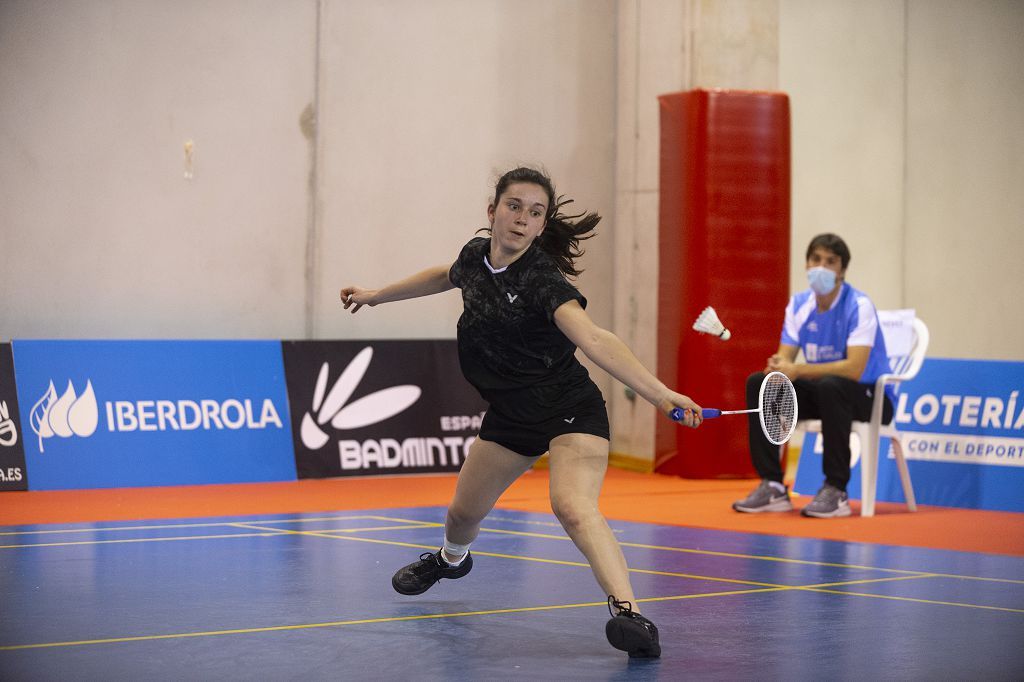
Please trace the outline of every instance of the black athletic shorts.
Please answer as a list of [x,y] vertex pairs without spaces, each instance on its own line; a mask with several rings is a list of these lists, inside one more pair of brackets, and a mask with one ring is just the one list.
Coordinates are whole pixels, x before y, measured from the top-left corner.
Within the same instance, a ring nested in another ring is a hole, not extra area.
[[[523,456],[536,457],[548,451],[551,440],[560,435],[572,433],[583,433],[610,439],[610,430],[605,401],[596,385],[590,384],[594,389],[572,395],[575,400],[565,400],[555,406],[545,406],[543,412],[530,416],[522,414],[521,406],[503,410],[501,405],[491,405],[484,417],[479,434],[479,438],[497,443]],[[509,410],[517,416],[508,415]]]

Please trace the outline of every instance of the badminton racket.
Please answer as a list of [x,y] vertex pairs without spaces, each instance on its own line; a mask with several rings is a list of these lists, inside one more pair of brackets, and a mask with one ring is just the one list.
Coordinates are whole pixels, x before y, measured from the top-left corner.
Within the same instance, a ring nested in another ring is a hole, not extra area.
[[[775,371],[768,374],[763,380],[759,390],[758,407],[753,409],[729,411],[712,408],[702,408],[702,417],[707,420],[724,415],[758,413],[761,427],[767,439],[775,445],[780,445],[788,441],[792,435],[797,421],[798,409],[795,390],[789,379],[783,373]],[[676,421],[681,421],[685,413],[679,408],[674,408],[669,416]]]

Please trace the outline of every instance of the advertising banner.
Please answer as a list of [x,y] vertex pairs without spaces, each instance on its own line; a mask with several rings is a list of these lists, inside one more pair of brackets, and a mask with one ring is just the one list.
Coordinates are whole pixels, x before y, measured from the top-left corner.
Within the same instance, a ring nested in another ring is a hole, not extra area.
[[32,490],[145,486],[295,480],[295,471],[280,341],[23,341],[15,340],[13,350],[21,410],[21,431]]
[[[900,432],[916,499],[919,504],[1008,511],[1024,511],[1024,364],[1015,362],[928,358],[916,379],[903,385],[898,396],[894,420]],[[820,436],[809,435],[805,440],[800,457],[794,490],[803,494],[814,494],[823,481]],[[883,439],[880,450],[877,495],[879,501],[904,502],[898,471],[887,439]],[[860,498],[859,446],[853,450],[854,469],[848,491],[852,498]]]
[[387,340],[383,341],[284,341],[283,346],[298,478],[383,474],[397,474],[458,471],[479,429],[486,405],[461,374],[455,340]]
[[3,342],[0,346],[0,491],[27,490],[27,476],[21,428],[11,345]]

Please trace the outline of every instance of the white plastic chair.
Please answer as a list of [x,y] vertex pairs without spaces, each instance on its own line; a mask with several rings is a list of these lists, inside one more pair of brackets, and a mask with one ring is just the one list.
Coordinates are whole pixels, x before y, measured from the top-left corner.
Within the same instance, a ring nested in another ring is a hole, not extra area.
[[[879,319],[883,329],[889,351],[889,361],[891,372],[881,375],[876,381],[870,422],[853,421],[851,433],[851,450],[854,436],[859,440],[861,455],[861,516],[874,516],[875,508],[880,437],[888,437],[896,460],[907,505],[909,511],[916,511],[916,503],[909,472],[904,455],[900,433],[895,427],[895,418],[887,425],[881,423],[886,385],[899,383],[915,378],[923,364],[929,343],[930,337],[927,326],[920,318],[913,317],[909,351],[903,352],[908,345],[893,337],[894,344],[890,345],[889,323],[897,324],[912,315],[913,311],[896,310],[892,311],[878,311]],[[821,433],[821,420],[806,420],[798,423],[797,428],[809,433]]]

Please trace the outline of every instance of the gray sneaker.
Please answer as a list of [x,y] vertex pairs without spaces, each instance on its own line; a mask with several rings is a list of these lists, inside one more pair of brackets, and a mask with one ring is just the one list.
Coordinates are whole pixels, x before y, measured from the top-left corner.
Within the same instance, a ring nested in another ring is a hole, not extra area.
[[768,512],[781,512],[794,510],[787,489],[781,493],[767,480],[763,480],[745,499],[733,503],[732,508],[739,512],[751,513]]
[[820,518],[846,517],[851,515],[851,511],[847,493],[825,483],[818,492],[813,500],[800,512],[805,516]]

